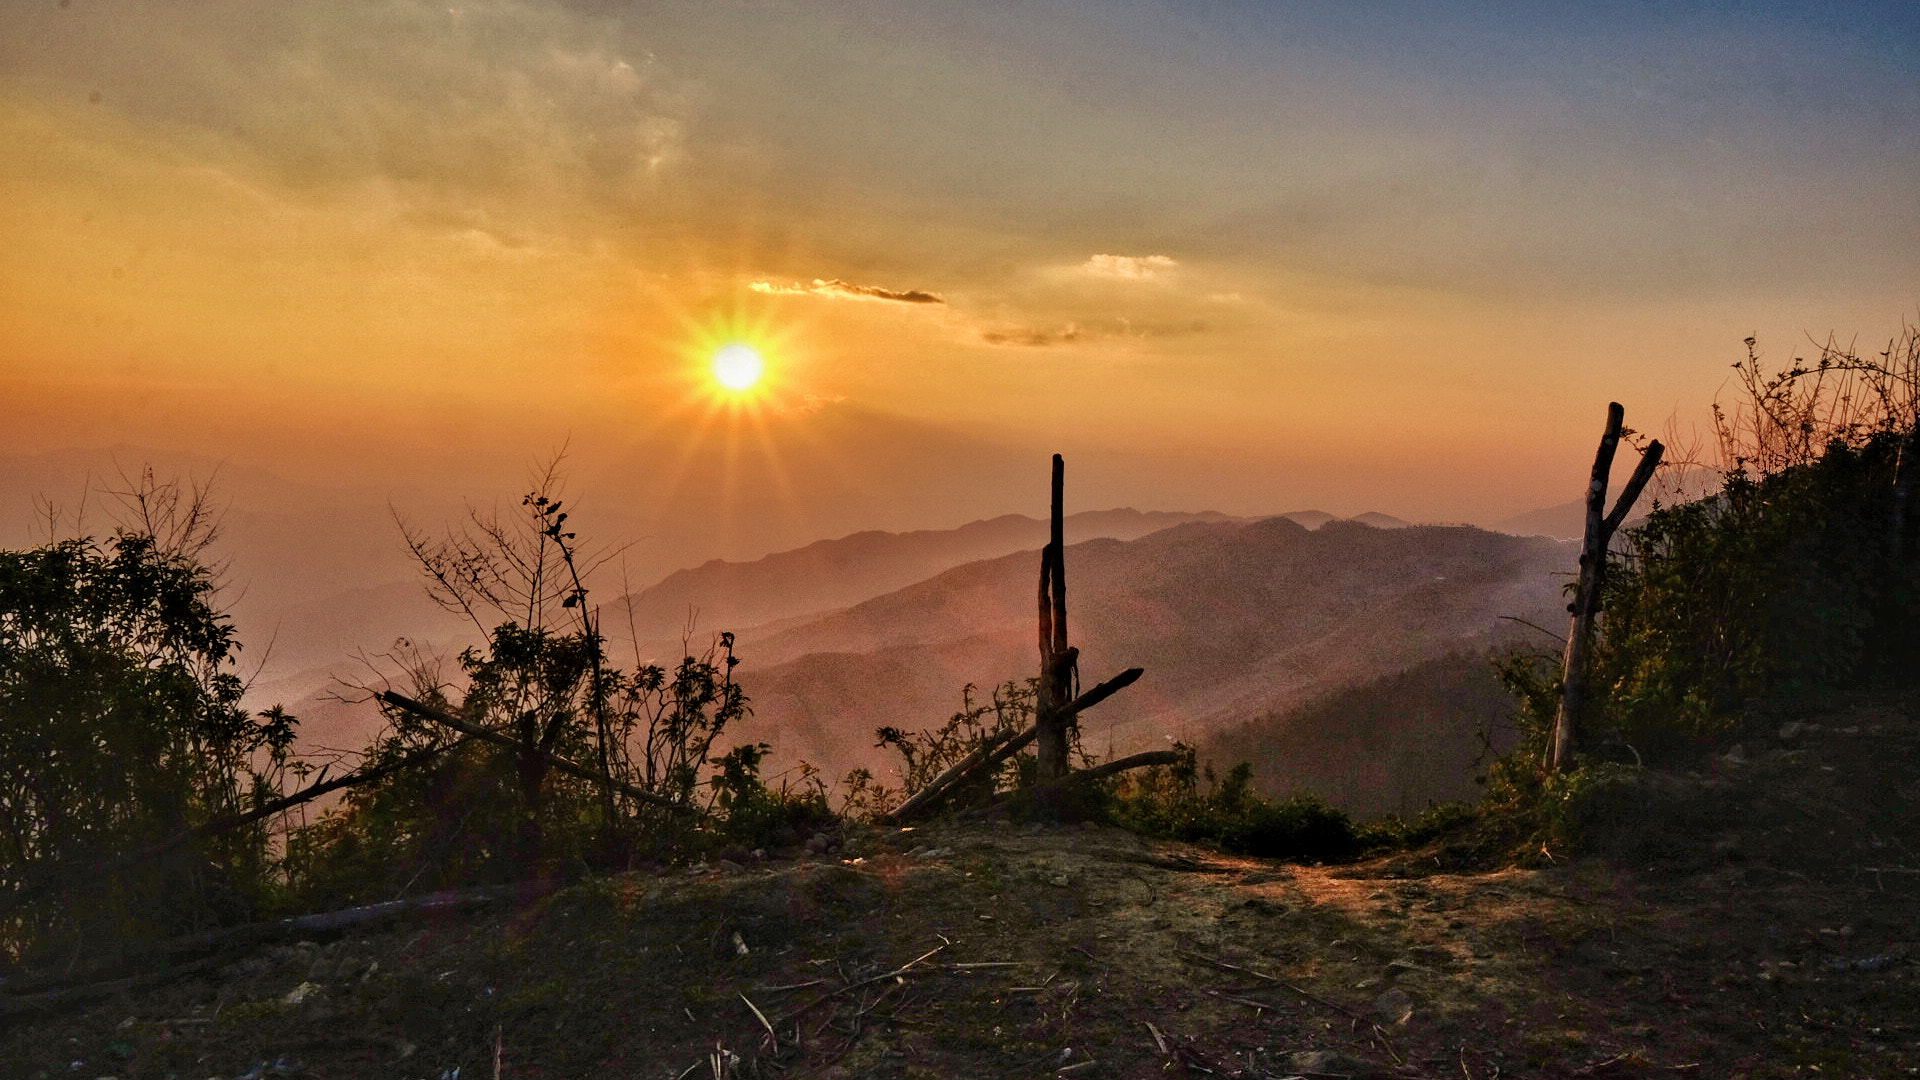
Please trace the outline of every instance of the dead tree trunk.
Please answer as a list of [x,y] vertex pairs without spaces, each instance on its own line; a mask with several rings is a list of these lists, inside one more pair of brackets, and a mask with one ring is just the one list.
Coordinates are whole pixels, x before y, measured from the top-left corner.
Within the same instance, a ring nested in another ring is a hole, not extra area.
[[1575,745],[1581,710],[1585,702],[1587,666],[1594,626],[1599,610],[1608,544],[1644,488],[1663,455],[1663,445],[1656,440],[1648,446],[1611,513],[1604,511],[1612,464],[1622,432],[1624,409],[1619,403],[1610,403],[1607,422],[1595,461],[1587,494],[1585,536],[1579,562],[1579,577],[1574,598],[1569,607],[1571,623],[1564,656],[1562,697],[1546,752],[1545,764],[1550,773],[1564,770],[1570,762]]
[[1069,738],[1074,718],[1065,711],[1072,696],[1072,682],[1077,672],[1077,650],[1068,645],[1064,572],[1063,498],[1064,459],[1056,453],[1052,460],[1050,539],[1042,554],[1038,600],[1038,633],[1041,663],[1035,704],[1037,777],[1042,781],[1054,780],[1067,774]]

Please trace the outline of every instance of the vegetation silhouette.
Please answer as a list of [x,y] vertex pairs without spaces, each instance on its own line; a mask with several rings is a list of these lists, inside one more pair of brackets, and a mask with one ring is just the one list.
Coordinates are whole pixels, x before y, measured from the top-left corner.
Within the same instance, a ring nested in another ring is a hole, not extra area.
[[[159,481],[147,470],[122,495],[124,525],[104,539],[83,535],[20,551],[0,551],[0,890],[0,957],[23,963],[97,942],[174,933],[253,916],[272,905],[275,875],[264,821],[222,830],[194,846],[168,842],[186,833],[276,797],[295,732],[295,719],[276,707],[255,717],[242,708],[236,630],[216,604],[216,572],[198,557],[218,532],[208,490]],[[145,848],[155,856],[106,876],[96,871],[118,853]]]

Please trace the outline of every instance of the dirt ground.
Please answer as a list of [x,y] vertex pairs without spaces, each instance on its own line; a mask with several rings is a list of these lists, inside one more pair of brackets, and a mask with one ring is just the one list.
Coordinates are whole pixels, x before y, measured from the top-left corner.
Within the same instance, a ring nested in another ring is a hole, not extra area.
[[1635,774],[1600,792],[1586,809],[1585,855],[1539,851],[1491,865],[1469,835],[1359,866],[1301,868],[1142,839],[1106,826],[945,823],[908,830],[848,830],[832,854],[638,874],[214,956],[76,1009],[0,992],[0,1073],[30,1077],[383,1077],[453,1080],[498,1077],[1292,1077],[1890,1077],[1920,1074],[1920,731],[1910,707],[1881,704],[1756,725],[1756,736],[1692,774]]

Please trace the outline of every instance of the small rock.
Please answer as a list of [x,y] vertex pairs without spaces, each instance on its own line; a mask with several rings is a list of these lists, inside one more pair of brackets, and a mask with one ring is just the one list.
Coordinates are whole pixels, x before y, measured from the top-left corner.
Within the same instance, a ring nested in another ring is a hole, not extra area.
[[286,1004],[296,1006],[301,1004],[309,998],[324,992],[324,987],[310,981],[302,983],[286,994],[283,1000]]
[[1389,1023],[1397,1026],[1406,1024],[1414,1012],[1414,1002],[1410,995],[1398,989],[1391,989],[1376,997],[1374,1004],[1375,1012]]
[[714,865],[716,869],[725,872],[738,872],[744,869],[742,865],[731,860],[725,859],[720,859]]
[[1048,883],[1056,887],[1064,888],[1070,886],[1070,879],[1068,875],[1064,873],[1059,873],[1048,878]]
[[823,832],[815,832],[807,841],[805,845],[806,852],[810,854],[817,854],[827,851],[833,844],[832,838]]
[[1283,1059],[1286,1069],[1300,1073],[1342,1075],[1352,1077],[1356,1080],[1371,1080],[1391,1076],[1391,1071],[1384,1066],[1372,1061],[1336,1051],[1319,1050],[1315,1051],[1300,1051],[1285,1055]]
[[1735,744],[1726,751],[1719,759],[1725,765],[1738,767],[1748,764],[1748,760],[1743,744]]
[[1793,741],[1806,732],[1807,727],[1803,722],[1791,721],[1781,725],[1776,734],[1783,743]]

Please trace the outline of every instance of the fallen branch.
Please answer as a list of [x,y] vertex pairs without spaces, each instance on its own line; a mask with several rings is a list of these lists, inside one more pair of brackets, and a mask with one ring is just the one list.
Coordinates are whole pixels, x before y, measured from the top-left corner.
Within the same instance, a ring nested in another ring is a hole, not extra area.
[[[968,778],[990,772],[1033,741],[1039,734],[1038,724],[994,747],[995,738],[968,755],[881,819],[885,822],[897,822],[930,809]],[[1059,712],[1063,722],[1096,705],[1139,679],[1145,670],[1137,667],[1128,669],[1076,697]],[[1156,751],[1110,763],[1064,777],[1060,782],[1096,779],[1123,770],[1148,765],[1173,763],[1176,758],[1172,751]]]
[[378,695],[379,700],[477,739],[512,749],[520,754],[534,758],[561,772],[600,784],[638,801],[683,813],[698,813],[698,808],[625,783],[600,772],[584,767],[499,731],[476,724],[391,691],[385,691]]
[[[107,964],[96,964],[77,979],[63,977],[14,979],[0,996],[0,1018],[26,1012],[48,1012],[113,994],[148,989],[229,962],[234,950],[255,947],[273,940],[312,936],[422,912],[431,912],[550,892],[559,887],[557,881],[541,879],[514,884],[444,891],[425,896],[186,935],[121,955]],[[101,978],[109,973],[140,968],[140,974],[117,978]]]
[[7,913],[42,895],[66,885],[75,885],[120,872],[198,841],[259,821],[337,790],[378,779],[417,765],[453,746],[457,743],[423,749],[384,766],[352,772],[332,780],[321,780],[299,791],[268,802],[252,810],[230,815],[189,828],[141,849],[84,866],[56,865],[36,873],[37,880],[21,885],[0,904],[0,914]]
[[1090,782],[1136,768],[1176,764],[1182,757],[1177,751],[1160,750],[1145,752],[1118,759],[1069,774],[1060,783]]
[[979,746],[889,813],[883,816],[883,820],[900,820],[930,805],[952,788],[961,777],[973,771],[1010,736],[1009,732],[989,736]]
[[1334,1010],[1354,1020],[1362,1019],[1358,1013],[1334,1002],[1327,1000],[1285,981],[1253,969],[1235,965],[1199,954],[1183,950],[1175,950],[1178,954],[1220,969],[1251,976],[1284,988],[1306,999]]
[[1065,721],[1098,704],[1113,694],[1137,681],[1144,673],[1144,668],[1130,668],[1084,692],[1063,707],[1059,715]]

